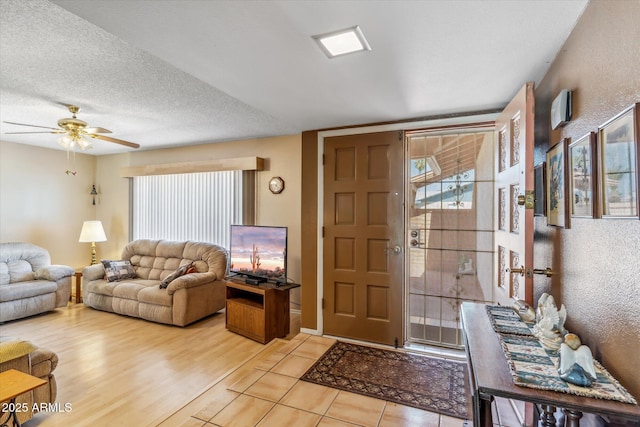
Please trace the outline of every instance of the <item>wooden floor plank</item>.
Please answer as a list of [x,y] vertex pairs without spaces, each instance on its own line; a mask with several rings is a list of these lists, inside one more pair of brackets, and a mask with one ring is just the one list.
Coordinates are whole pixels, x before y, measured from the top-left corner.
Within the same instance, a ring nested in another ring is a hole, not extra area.
[[224,311],[184,328],[166,325],[95,310],[80,304],[70,304],[69,308],[59,309],[47,314],[0,324],[0,334],[26,339],[38,346],[47,348],[57,353],[60,362],[54,372],[58,385],[57,403],[71,403],[71,412],[39,413],[28,423],[28,427],[85,426],[155,426],[186,405],[197,396],[207,390],[219,379],[264,349],[263,345],[226,330]]

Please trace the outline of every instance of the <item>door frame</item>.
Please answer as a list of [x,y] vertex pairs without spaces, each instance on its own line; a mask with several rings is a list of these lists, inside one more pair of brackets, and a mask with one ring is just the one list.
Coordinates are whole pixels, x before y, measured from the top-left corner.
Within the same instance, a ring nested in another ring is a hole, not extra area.
[[[324,331],[322,303],[323,295],[323,241],[322,234],[324,206],[324,176],[323,165],[324,139],[328,137],[391,131],[413,131],[426,128],[455,125],[478,122],[494,121],[502,110],[490,113],[462,115],[458,117],[437,118],[415,121],[410,121],[368,126],[361,126],[349,128],[318,131],[317,142],[317,218],[316,241],[317,241],[316,278],[317,303],[316,310],[316,329],[301,328],[301,332],[316,335],[323,335]],[[405,324],[405,302],[403,296],[403,325]],[[404,296],[405,286],[403,277],[402,284],[402,291]],[[403,346],[406,332],[403,326]],[[403,253],[406,246],[403,238]],[[406,155],[406,145],[403,150]]]

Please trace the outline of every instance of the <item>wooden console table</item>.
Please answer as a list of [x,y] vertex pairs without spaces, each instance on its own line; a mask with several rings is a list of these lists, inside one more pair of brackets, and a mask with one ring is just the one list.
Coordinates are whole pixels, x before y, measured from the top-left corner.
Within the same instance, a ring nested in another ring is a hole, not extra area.
[[259,342],[265,344],[277,337],[285,337],[289,332],[290,326],[289,289],[301,286],[297,284],[288,284],[279,286],[269,283],[262,283],[258,285],[245,284],[240,280],[228,279],[226,283],[226,328],[231,331],[242,335]]
[[467,354],[470,378],[470,383],[474,412],[474,426],[492,427],[491,402],[495,396],[535,403],[542,405],[543,411],[541,422],[545,426],[555,426],[555,419],[553,415],[555,408],[563,408],[567,421],[566,426],[578,426],[583,413],[611,416],[619,419],[636,421],[640,420],[640,406],[615,401],[584,397],[565,393],[523,387],[515,385],[498,337],[492,326],[484,304],[464,302],[461,307],[461,317],[465,348]]

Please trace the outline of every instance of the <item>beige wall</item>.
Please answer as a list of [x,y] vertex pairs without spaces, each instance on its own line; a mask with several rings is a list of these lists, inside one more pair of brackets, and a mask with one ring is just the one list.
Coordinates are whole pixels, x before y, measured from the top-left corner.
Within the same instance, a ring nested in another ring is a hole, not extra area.
[[[13,241],[26,241],[45,247],[50,251],[53,262],[79,268],[90,264],[90,244],[77,242],[83,221],[89,219],[102,220],[108,240],[97,244],[97,258],[119,258],[123,247],[129,240],[129,193],[130,179],[120,177],[120,168],[126,166],[220,159],[249,156],[265,158],[265,170],[257,172],[256,225],[288,226],[288,276],[297,283],[301,281],[300,255],[301,251],[300,221],[301,201],[301,135],[292,135],[272,138],[247,140],[159,150],[137,151],[129,153],[96,157],[77,153],[70,164],[64,151],[3,142],[0,146],[0,187],[2,200],[0,204],[0,240],[4,242]],[[281,176],[285,182],[285,190],[276,196],[268,190],[268,182],[272,176]],[[292,291],[292,308],[299,309],[301,289]],[[89,194],[94,183],[98,192],[95,207]],[[66,175],[64,171],[71,168],[78,170],[76,176]]]
[[[0,241],[5,242],[17,241],[30,242],[43,247],[49,251],[54,264],[63,264],[78,268],[89,264],[91,260],[90,243],[79,243],[78,240],[84,220],[97,219],[97,208],[93,206],[90,194],[91,186],[95,181],[96,160],[94,156],[79,153],[73,154],[68,158],[65,151],[4,142],[0,142]],[[64,174],[67,169],[77,171],[76,176]]]
[[[102,156],[97,159],[96,183],[99,193],[98,216],[103,222],[109,241],[102,244],[101,248],[103,257],[119,257],[123,246],[129,241],[129,178],[120,178],[120,168],[124,166],[134,166],[180,162],[201,161],[250,156],[265,158],[265,170],[256,173],[257,184],[256,197],[256,225],[265,225],[288,226],[288,277],[299,284],[301,280],[300,256],[301,252],[300,218],[301,202],[301,135],[293,135],[272,138],[246,140],[158,150],[140,151],[117,155]],[[281,176],[285,182],[285,189],[282,193],[275,195],[268,190],[268,182],[272,176]],[[292,291],[292,308],[300,308],[300,289]]]
[[[534,297],[537,301],[542,291],[551,292],[558,302],[565,304],[568,314],[567,326],[569,330],[578,334],[591,348],[595,356],[636,398],[640,399],[640,269],[640,221],[636,219],[596,219],[572,218],[569,230],[547,227],[545,217],[536,217],[536,238],[534,252],[535,268],[552,267],[557,274],[552,280],[536,276]],[[597,128],[610,118],[640,99],[640,73],[637,68],[640,55],[640,1],[606,1],[596,0],[590,2],[582,17],[536,91],[536,164],[544,159],[544,155],[549,146],[566,137],[576,139]],[[550,131],[549,116],[551,102],[561,89],[574,90],[573,119],[565,127],[554,131]]]

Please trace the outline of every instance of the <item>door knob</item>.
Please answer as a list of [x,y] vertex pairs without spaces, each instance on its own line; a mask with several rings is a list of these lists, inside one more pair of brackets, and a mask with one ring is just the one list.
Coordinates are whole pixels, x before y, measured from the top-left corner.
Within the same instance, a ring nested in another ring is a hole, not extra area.
[[402,248],[398,245],[396,245],[391,248],[386,248],[386,251],[385,251],[387,254],[398,255],[402,252]]
[[547,276],[545,277],[550,277],[554,274],[551,268],[548,267],[544,269],[533,269],[533,273],[536,274],[543,274]]
[[505,272],[510,273],[519,274],[520,276],[524,276],[525,274],[525,270],[524,266],[519,267],[521,268],[507,268]]
[[525,206],[526,209],[533,209],[534,207],[535,199],[534,192],[530,190],[526,190],[525,194],[521,194],[517,196],[517,204],[520,206]]

